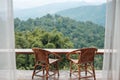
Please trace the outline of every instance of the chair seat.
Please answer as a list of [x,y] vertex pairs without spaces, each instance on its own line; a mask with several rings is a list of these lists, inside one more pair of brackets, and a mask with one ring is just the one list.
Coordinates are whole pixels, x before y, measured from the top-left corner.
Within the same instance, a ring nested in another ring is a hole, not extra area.
[[71,59],[71,61],[77,64],[78,63],[78,59]]
[[56,62],[60,59],[51,59],[50,57],[49,62],[51,64]]

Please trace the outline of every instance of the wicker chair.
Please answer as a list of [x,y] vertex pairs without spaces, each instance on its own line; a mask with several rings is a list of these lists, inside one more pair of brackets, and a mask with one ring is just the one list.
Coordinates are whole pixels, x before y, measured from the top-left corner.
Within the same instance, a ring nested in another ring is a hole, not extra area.
[[[32,50],[34,51],[35,57],[35,64],[33,73],[32,78],[33,80],[34,76],[45,77],[46,79],[47,80],[48,80],[48,77],[56,74],[57,73],[59,77],[58,61],[62,58],[60,56],[56,54],[46,50],[44,50],[40,48],[33,48]],[[53,58],[48,58],[51,56]],[[41,73],[43,74],[40,74]]]
[[[66,55],[69,60],[70,60],[70,78],[72,73],[73,74],[75,75],[75,73],[78,77],[80,79],[93,77],[94,79],[95,80],[96,80],[95,72],[94,65],[94,57],[96,53],[97,49],[95,48],[81,48],[83,49],[79,49],[71,52]],[[73,59],[72,56],[73,55],[78,55],[77,58],[78,59]],[[75,67],[77,66],[77,68],[75,71]],[[84,75],[82,74],[85,73]],[[74,66],[74,70],[73,68]],[[77,75],[76,73],[77,71]]]

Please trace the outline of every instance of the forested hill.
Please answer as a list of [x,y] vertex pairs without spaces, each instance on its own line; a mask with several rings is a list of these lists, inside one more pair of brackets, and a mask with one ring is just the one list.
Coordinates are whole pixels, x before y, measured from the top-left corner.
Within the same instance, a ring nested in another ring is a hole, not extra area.
[[38,28],[43,29],[47,31],[53,31],[51,30],[56,29],[58,31],[63,33],[65,35],[63,36],[69,37],[72,42],[73,44],[74,42],[74,48],[88,47],[95,46],[93,47],[103,48],[104,44],[104,27],[93,23],[88,21],[89,22],[82,22],[71,19],[67,17],[63,17],[58,15],[53,16],[49,14],[47,14],[47,15],[40,18],[33,19],[29,19],[25,21],[23,20],[18,19],[20,18],[16,18],[14,22],[15,22],[15,32],[24,31],[32,31],[35,29],[33,28]]
[[105,25],[105,21],[106,9],[106,4],[101,4],[103,5],[93,5],[83,6],[75,8],[72,8],[60,11],[55,14],[58,14],[62,16],[66,16],[76,20],[83,21],[91,21],[97,24],[105,26],[103,25]]

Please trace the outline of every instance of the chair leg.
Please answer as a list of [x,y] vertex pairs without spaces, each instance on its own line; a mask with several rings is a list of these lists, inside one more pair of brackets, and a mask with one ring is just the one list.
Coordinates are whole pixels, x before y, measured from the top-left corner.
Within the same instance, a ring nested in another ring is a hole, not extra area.
[[93,74],[94,80],[96,80],[95,71],[93,64],[92,66]]
[[95,71],[96,70],[93,70],[94,80],[96,80]]
[[85,65],[85,74],[87,77],[87,62]]
[[57,61],[55,65],[57,70],[58,75],[59,77],[59,70],[58,63]]
[[45,68],[46,68],[46,80],[48,80],[49,70],[49,66],[47,64]]
[[32,76],[32,80],[34,77],[37,65],[35,65],[34,70]]
[[79,80],[81,78],[81,74],[80,65],[78,65],[78,74]]
[[42,67],[43,71],[43,76],[45,72],[45,69],[46,68]]
[[72,70],[72,61],[70,61],[70,76],[71,78]]

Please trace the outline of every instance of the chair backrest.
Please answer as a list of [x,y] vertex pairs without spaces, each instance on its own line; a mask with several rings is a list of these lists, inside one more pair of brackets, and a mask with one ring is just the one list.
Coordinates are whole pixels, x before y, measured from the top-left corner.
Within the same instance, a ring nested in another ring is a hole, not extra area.
[[35,61],[38,62],[48,64],[49,62],[48,56],[49,52],[49,51],[44,50],[40,48],[33,48],[32,50],[34,51],[35,57]]
[[78,63],[83,63],[94,62],[94,57],[97,51],[97,49],[95,48],[84,48],[80,49],[81,53],[80,54]]

